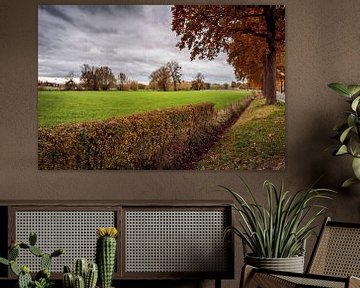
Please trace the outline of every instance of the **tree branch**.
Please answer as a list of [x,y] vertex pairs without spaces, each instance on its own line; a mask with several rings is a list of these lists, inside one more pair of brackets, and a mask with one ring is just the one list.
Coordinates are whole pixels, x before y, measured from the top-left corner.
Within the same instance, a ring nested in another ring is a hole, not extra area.
[[250,28],[247,28],[241,31],[240,29],[239,32],[245,33],[243,34],[248,34],[259,37],[264,38],[268,38],[269,36],[268,34],[264,33],[260,33],[255,31]]
[[266,15],[263,13],[259,14],[246,14],[241,16],[240,19],[245,18],[258,17],[262,17]]

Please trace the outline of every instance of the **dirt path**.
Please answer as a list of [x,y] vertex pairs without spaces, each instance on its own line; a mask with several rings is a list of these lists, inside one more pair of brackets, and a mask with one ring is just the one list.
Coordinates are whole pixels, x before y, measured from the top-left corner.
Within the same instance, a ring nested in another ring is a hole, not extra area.
[[221,138],[196,165],[195,169],[206,170],[225,170],[254,169],[261,170],[268,169],[277,170],[285,168],[285,108],[284,104],[270,105],[272,106],[264,105],[264,98],[256,98],[250,105],[233,126],[228,129]]

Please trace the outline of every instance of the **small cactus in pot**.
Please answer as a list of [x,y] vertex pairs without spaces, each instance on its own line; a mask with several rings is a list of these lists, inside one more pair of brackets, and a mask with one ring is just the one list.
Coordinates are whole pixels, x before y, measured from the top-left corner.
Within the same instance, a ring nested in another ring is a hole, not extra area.
[[66,266],[64,267],[63,280],[63,288],[95,288],[97,283],[98,275],[98,269],[97,264],[92,262],[88,263],[87,259],[83,258],[78,258],[75,262],[74,267],[74,271],[72,274],[70,267]]
[[112,277],[114,270],[115,261],[116,255],[116,245],[117,247],[116,237],[118,233],[117,229],[114,227],[102,227],[97,229],[97,235],[98,235],[96,251],[96,259],[99,270],[99,284],[100,288],[110,288],[111,286]]

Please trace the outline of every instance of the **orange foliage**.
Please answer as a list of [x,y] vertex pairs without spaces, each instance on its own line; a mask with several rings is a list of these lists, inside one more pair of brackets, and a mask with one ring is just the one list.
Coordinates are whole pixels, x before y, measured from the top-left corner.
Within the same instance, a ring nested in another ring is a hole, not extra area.
[[284,53],[285,33],[285,7],[281,5],[175,5],[172,9],[173,18],[172,23],[172,28],[181,38],[177,45],[180,49],[186,48],[190,50],[191,60],[195,57],[213,59],[221,52],[227,52],[229,63],[233,66],[238,79],[247,79],[250,85],[261,86],[264,91],[268,104],[273,103],[275,95],[277,63],[284,61],[276,57],[284,57]]

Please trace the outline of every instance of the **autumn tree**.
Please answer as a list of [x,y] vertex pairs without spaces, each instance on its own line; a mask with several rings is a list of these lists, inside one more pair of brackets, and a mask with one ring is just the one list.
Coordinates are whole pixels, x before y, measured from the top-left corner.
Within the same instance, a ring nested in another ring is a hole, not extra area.
[[205,78],[204,75],[200,73],[197,73],[195,77],[193,78],[192,85],[192,89],[195,90],[200,90],[205,88],[205,80],[204,82]]
[[174,60],[170,60],[166,65],[170,72],[171,77],[173,82],[173,87],[174,91],[177,91],[177,83],[181,84],[181,79],[182,75],[181,70],[182,69],[178,62]]
[[119,85],[118,86],[119,90],[124,90],[124,88],[127,82],[127,77],[125,73],[121,72],[120,72],[118,76],[118,81]]
[[69,72],[65,77],[66,81],[64,85],[66,91],[67,90],[76,90],[77,88],[77,86],[74,80],[75,74],[73,71]]
[[168,67],[166,66],[161,66],[160,68],[152,72],[150,76],[149,75],[150,82],[149,84],[150,86],[160,90],[167,91],[171,83],[171,73]]
[[80,79],[82,83],[83,86],[87,89],[94,90],[98,90],[100,89],[105,90],[109,90],[109,89],[115,82],[115,78],[111,70],[108,66],[103,66],[99,67],[93,66],[89,66],[88,64],[84,64],[81,69],[81,75]]
[[114,85],[115,81],[115,78],[113,74],[111,69],[107,66],[102,66],[98,68],[97,68],[95,72],[96,76],[96,80],[98,81],[98,87],[103,90],[109,90],[110,87]]
[[133,91],[137,91],[139,89],[139,85],[137,81],[133,80],[128,82],[129,88],[129,89]]
[[80,78],[81,82],[85,89],[94,90],[98,90],[98,83],[97,79],[96,70],[97,69],[95,66],[91,66],[91,68],[88,64],[84,64],[81,68],[81,76]]
[[228,55],[228,61],[234,68],[238,80],[246,79],[258,83],[262,88],[267,104],[273,104],[276,99],[276,87],[277,55],[279,50],[283,50],[285,39],[285,7],[282,5],[253,5],[249,6],[243,5],[174,5],[172,9],[173,20],[172,21],[172,29],[181,38],[177,45],[180,49],[189,48],[191,55],[191,59],[195,59],[197,56],[201,59],[213,59],[221,52],[226,52]]

